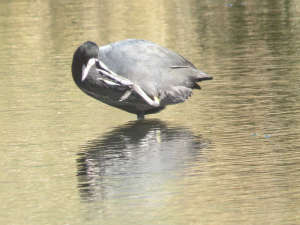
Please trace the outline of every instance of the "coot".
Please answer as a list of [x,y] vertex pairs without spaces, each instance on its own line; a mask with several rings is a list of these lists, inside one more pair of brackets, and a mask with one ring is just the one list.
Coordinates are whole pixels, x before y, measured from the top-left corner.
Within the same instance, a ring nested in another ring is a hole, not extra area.
[[211,76],[199,70],[190,62],[180,55],[170,50],[149,41],[137,39],[128,39],[100,47],[100,49],[94,42],[88,41],[81,45],[74,53],[72,65],[72,72],[74,81],[81,90],[90,96],[109,105],[137,115],[138,119],[142,119],[147,114],[157,113],[163,109],[168,105],[184,102],[192,93],[192,89],[201,89],[197,82],[213,79]]

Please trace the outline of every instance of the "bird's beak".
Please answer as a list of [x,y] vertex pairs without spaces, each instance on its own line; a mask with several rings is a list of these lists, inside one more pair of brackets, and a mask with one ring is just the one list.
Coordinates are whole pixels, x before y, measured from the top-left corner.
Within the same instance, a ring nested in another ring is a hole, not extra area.
[[87,64],[88,65],[84,65],[83,63],[82,70],[82,77],[81,81],[84,81],[86,78],[91,67],[95,64],[96,60],[96,59],[93,58],[89,60]]
[[88,68],[84,65],[82,67],[82,77],[81,81],[84,81],[87,76],[88,72]]

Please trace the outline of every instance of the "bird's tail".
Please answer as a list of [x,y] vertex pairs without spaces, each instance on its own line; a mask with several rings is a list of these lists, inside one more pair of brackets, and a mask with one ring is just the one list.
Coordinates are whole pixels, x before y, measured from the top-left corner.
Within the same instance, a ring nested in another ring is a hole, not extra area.
[[212,80],[213,78],[213,77],[199,70],[198,69],[197,74],[196,82],[198,82],[206,80]]
[[196,82],[195,82],[193,87],[191,88],[196,89],[201,89],[201,88],[199,84],[196,83],[199,82],[206,80],[210,80],[214,78],[213,77],[199,70],[197,70],[196,78]]

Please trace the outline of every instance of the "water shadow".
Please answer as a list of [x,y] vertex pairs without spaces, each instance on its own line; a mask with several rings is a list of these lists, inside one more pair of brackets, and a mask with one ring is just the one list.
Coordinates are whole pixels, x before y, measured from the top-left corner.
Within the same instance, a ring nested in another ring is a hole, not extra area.
[[183,175],[183,171],[192,163],[196,160],[201,160],[201,151],[207,144],[199,136],[195,136],[188,128],[172,126],[158,120],[140,120],[125,124],[93,140],[89,141],[83,146],[81,146],[82,150],[77,161],[78,171],[78,185],[81,197],[85,200],[93,201],[110,198],[119,198],[122,196],[130,196],[131,198],[148,197],[152,194],[159,194],[161,185],[166,185],[167,182],[172,182],[172,179]]

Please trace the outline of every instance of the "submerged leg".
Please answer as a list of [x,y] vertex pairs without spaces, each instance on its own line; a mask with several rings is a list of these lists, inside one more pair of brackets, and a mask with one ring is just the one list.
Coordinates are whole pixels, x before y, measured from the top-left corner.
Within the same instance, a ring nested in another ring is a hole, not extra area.
[[144,119],[145,118],[144,113],[145,112],[141,112],[137,114],[137,119]]

